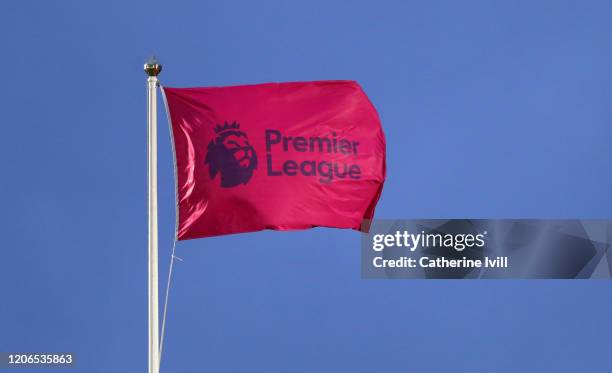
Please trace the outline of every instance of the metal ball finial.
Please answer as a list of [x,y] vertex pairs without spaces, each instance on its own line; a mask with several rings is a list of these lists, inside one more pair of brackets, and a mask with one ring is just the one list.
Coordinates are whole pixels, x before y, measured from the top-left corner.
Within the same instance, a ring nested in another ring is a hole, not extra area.
[[158,61],[155,56],[152,56],[144,65],[144,70],[147,75],[151,77],[155,77],[161,72],[162,68],[162,66]]

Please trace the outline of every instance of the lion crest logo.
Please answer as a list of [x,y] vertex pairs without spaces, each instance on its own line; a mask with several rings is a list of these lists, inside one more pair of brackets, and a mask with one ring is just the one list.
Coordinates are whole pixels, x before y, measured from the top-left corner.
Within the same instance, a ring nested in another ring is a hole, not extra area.
[[214,179],[219,172],[221,176],[221,187],[227,188],[234,187],[241,184],[246,185],[251,178],[255,169],[257,169],[257,157],[253,146],[249,143],[247,134],[240,130],[240,125],[235,121],[230,124],[226,122],[222,125],[217,124],[214,130],[217,136],[208,144],[205,162],[209,167],[209,172],[211,179]]

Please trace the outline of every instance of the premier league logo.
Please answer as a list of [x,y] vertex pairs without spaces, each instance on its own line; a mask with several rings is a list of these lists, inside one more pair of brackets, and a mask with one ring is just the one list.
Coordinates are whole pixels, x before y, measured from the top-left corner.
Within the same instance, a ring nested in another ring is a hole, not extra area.
[[223,126],[217,124],[215,128],[216,138],[210,142],[207,148],[207,154],[204,162],[209,165],[209,171],[211,179],[214,179],[219,172],[221,175],[221,187],[227,188],[248,183],[257,167],[257,157],[254,148],[250,144],[247,136],[244,132],[240,131],[240,125],[236,122],[231,123],[225,122]]

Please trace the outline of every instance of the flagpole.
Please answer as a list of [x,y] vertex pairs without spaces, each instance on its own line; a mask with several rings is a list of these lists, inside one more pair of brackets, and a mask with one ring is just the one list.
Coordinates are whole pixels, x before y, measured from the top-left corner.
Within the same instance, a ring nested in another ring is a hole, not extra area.
[[145,63],[144,69],[148,77],[148,113],[147,117],[148,127],[147,145],[148,153],[148,271],[148,321],[149,331],[148,338],[149,346],[148,355],[149,359],[148,368],[148,373],[159,373],[159,332],[158,287],[158,227],[157,204],[157,90],[158,81],[157,76],[163,67],[153,58]]

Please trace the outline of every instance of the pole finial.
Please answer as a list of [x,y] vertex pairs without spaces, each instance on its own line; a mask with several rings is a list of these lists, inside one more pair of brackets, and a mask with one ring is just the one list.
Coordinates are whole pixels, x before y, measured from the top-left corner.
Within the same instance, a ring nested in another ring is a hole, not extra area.
[[147,75],[151,77],[155,77],[161,72],[162,68],[162,66],[154,55],[144,64],[144,70]]

